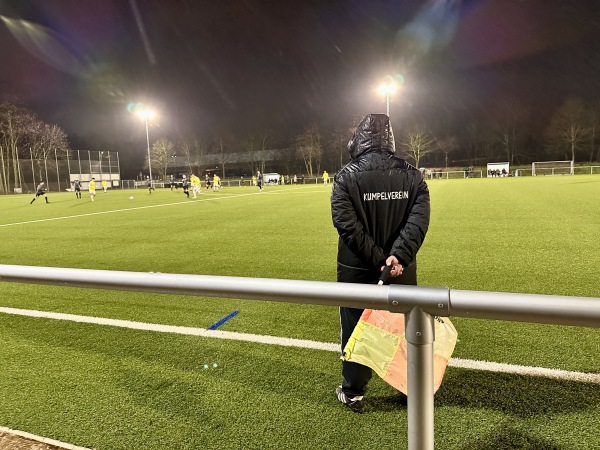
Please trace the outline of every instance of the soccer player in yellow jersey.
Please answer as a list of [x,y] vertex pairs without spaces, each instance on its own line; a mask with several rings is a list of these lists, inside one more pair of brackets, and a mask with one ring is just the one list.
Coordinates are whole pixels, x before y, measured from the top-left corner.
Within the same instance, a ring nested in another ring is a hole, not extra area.
[[190,182],[192,186],[193,198],[197,198],[197,194],[201,193],[202,192],[201,187],[201,182],[200,178],[192,174],[190,178]]
[[218,191],[220,187],[220,178],[219,176],[215,174],[213,177],[213,191]]
[[89,184],[88,188],[91,200],[92,201],[94,201],[94,198],[96,194],[95,178],[92,178]]

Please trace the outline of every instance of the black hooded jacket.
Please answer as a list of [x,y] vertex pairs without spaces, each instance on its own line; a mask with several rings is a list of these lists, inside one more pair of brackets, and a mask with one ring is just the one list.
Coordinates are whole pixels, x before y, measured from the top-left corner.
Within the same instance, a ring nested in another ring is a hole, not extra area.
[[[363,119],[348,146],[351,161],[336,174],[332,190],[331,201],[333,223],[339,234],[338,255],[338,281],[367,283],[377,280],[380,269],[389,255],[394,255],[405,268],[410,265],[414,266],[416,255],[422,244],[428,228],[430,216],[430,202],[428,188],[420,171],[402,159],[394,155],[395,149],[394,139],[388,116],[384,114],[370,114]],[[411,267],[414,271],[414,280],[405,280],[404,284],[416,284],[416,267]],[[407,276],[410,271],[405,269]]]

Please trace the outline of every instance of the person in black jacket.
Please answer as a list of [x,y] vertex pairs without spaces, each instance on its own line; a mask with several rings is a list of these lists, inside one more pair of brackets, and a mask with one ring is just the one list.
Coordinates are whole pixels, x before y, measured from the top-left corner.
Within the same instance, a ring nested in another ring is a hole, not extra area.
[[[376,284],[385,266],[391,266],[390,283],[417,285],[416,255],[424,240],[429,225],[430,211],[429,190],[420,171],[402,159],[394,155],[395,147],[393,133],[388,116],[384,114],[369,114],[362,120],[348,145],[351,161],[335,175],[331,197],[332,222],[339,234],[337,265],[337,282]],[[363,397],[372,374],[372,369],[360,364],[342,361],[343,382],[336,390],[337,399],[357,413],[364,409]],[[341,339],[342,352],[360,317],[362,309],[340,307]]]

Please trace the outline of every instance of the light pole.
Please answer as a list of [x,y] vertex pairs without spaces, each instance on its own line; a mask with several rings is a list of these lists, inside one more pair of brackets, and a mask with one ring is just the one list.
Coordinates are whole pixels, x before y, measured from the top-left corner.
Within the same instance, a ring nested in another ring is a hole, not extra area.
[[149,132],[149,120],[153,118],[155,114],[152,110],[146,108],[139,110],[136,114],[145,121],[147,144],[148,160],[149,172],[150,186],[152,186],[153,180],[152,176],[151,161],[150,151]]
[[386,97],[386,113],[389,118],[390,115],[390,95],[395,92],[397,88],[396,84],[392,81],[387,81],[378,88],[378,92]]

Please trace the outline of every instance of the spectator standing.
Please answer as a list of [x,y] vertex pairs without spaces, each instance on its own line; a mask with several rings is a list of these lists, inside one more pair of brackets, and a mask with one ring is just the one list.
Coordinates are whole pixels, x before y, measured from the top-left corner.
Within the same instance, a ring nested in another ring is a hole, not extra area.
[[[362,120],[348,145],[351,161],[335,175],[331,197],[332,222],[339,234],[337,262],[337,282],[376,284],[385,266],[391,266],[391,283],[417,285],[416,255],[424,240],[429,225],[430,203],[428,188],[419,170],[395,155],[394,137],[388,116],[384,114],[369,114]],[[373,371],[369,367],[355,363],[342,361],[342,383],[335,389],[338,400],[355,412],[362,412],[364,407],[363,398]],[[362,314],[362,309],[340,307],[341,346],[343,350]]]

